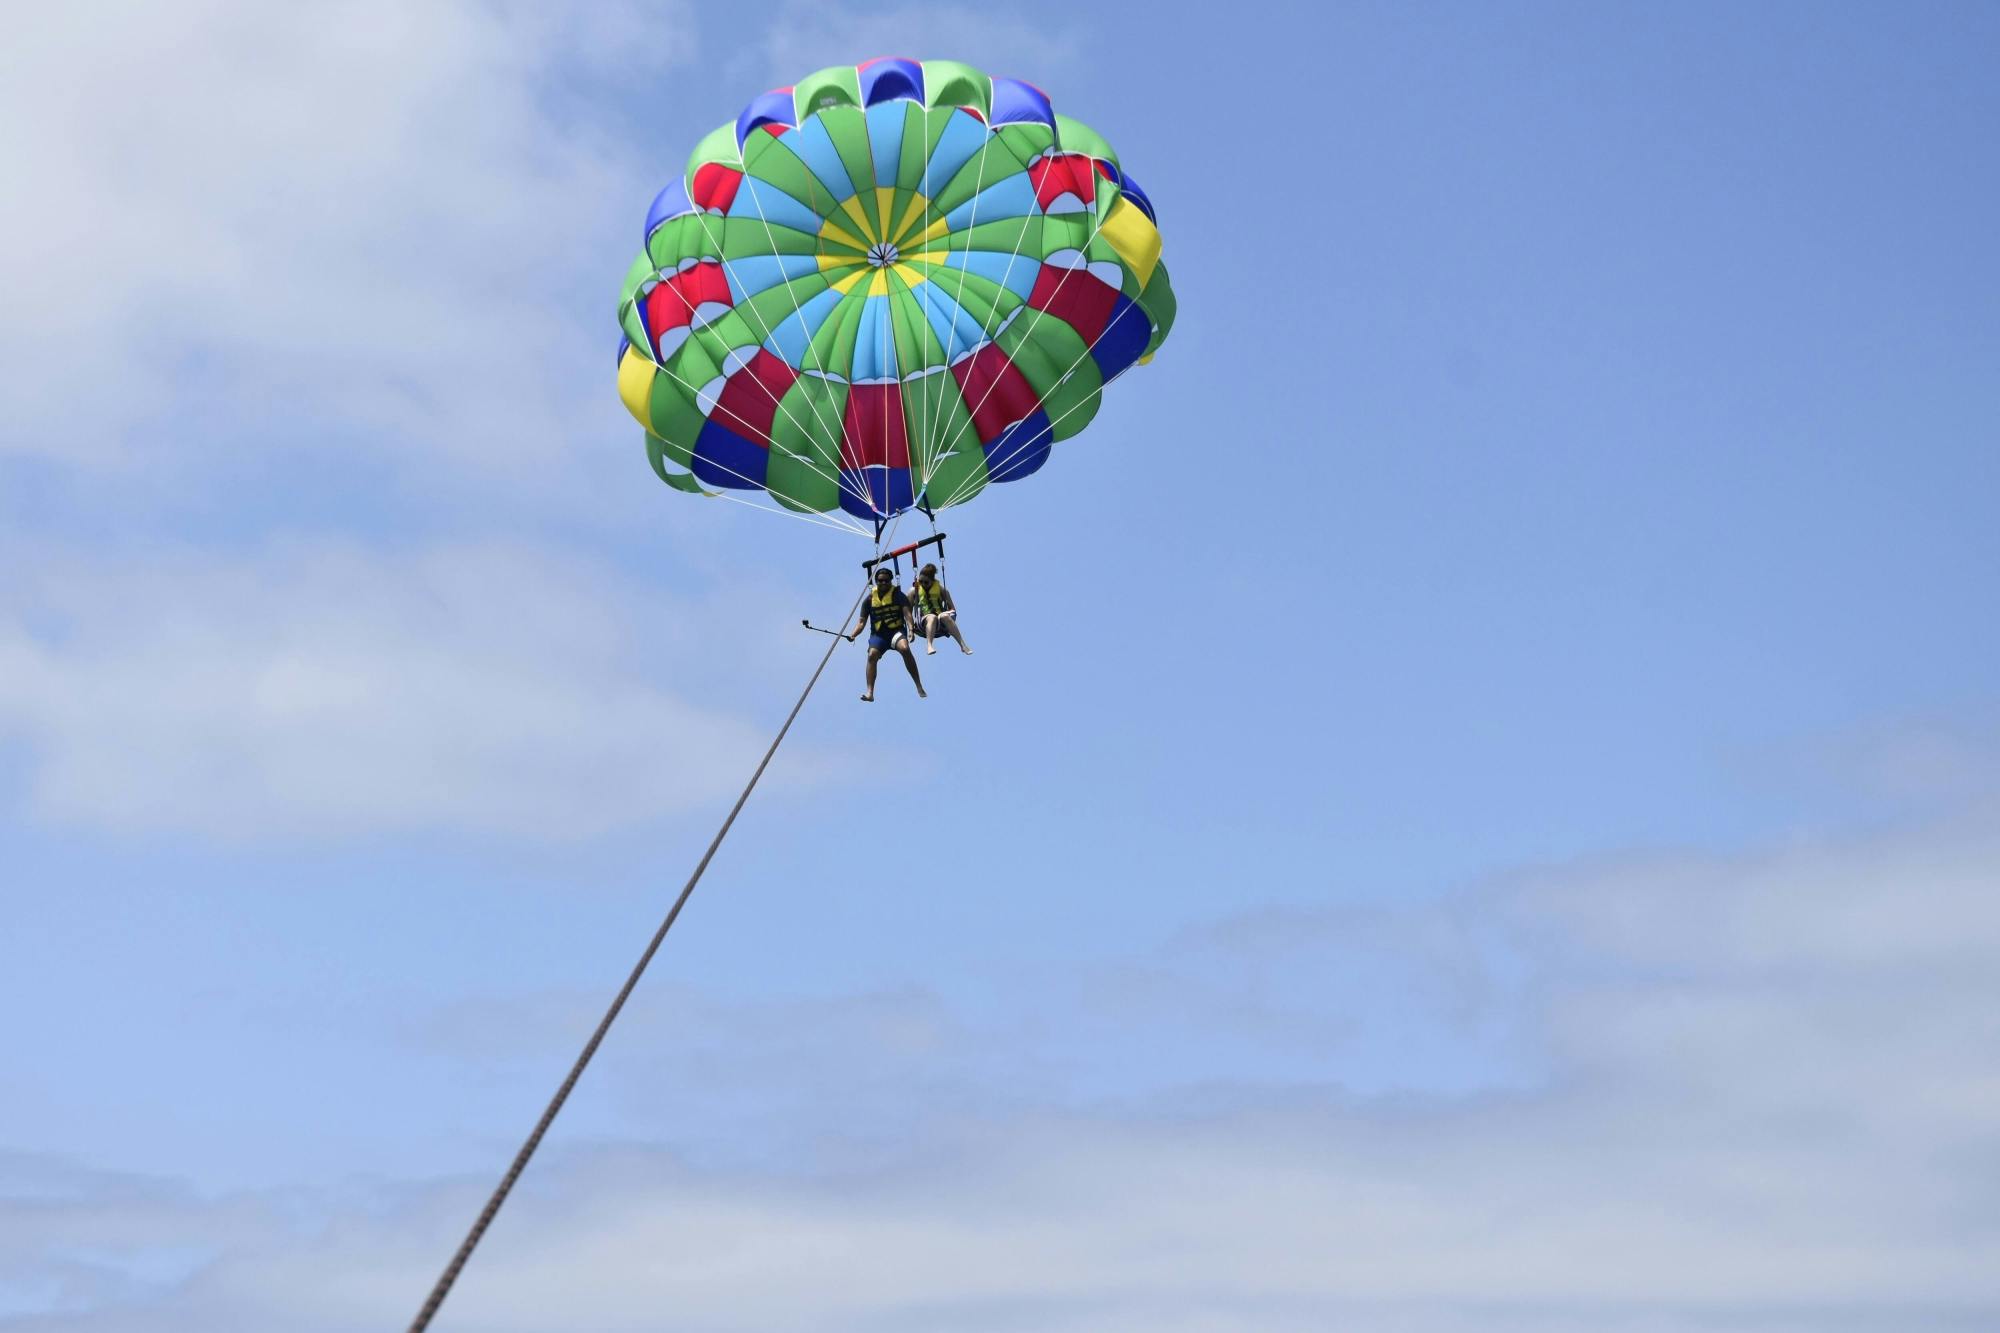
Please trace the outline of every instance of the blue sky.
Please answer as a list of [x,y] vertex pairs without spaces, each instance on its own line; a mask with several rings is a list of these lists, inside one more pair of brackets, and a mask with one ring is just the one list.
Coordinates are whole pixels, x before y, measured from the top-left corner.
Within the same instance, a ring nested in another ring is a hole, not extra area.
[[930,658],[928,702],[892,671],[870,709],[846,648],[438,1328],[806,1329],[1958,1330],[2000,1320],[1995,1176],[2000,849],[1999,532],[1999,13],[1984,5],[1506,5],[1162,6],[349,4],[298,12],[219,1],[37,14],[0,89],[15,209],[0,229],[0,1166],[0,1332],[364,1328],[404,1321],[667,903],[823,645],[795,627],[848,605],[859,547],[841,536],[659,487],[611,384],[612,306],[649,200],[698,137],[764,87],[879,52],[957,58],[1030,79],[1111,139],[1159,208],[1182,317],[1171,341],[1039,475],[951,514],[951,576],[977,656]]

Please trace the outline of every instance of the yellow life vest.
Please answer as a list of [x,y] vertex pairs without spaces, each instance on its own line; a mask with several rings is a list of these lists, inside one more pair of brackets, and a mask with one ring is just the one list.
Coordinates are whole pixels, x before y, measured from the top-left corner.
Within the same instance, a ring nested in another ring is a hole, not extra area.
[[893,585],[885,592],[870,590],[869,606],[873,631],[878,634],[891,635],[902,632],[904,627],[903,610],[896,601],[898,591]]
[[921,580],[913,586],[914,597],[921,612],[926,614],[942,612],[946,607],[946,600],[943,585],[934,579],[927,587]]

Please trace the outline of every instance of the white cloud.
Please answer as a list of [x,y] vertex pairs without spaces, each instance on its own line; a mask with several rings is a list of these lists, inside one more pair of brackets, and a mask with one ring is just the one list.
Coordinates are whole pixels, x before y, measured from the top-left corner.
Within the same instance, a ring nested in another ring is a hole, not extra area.
[[[2000,1212],[1991,1189],[2000,1133],[2000,974],[1959,964],[1990,957],[2000,902],[2000,839],[1982,825],[1702,863],[1621,865],[1501,889],[1439,908],[1512,930],[1533,974],[1525,990],[1490,990],[1483,957],[1406,923],[1372,933],[1384,949],[1416,948],[1409,970],[1465,974],[1458,992],[1522,1006],[1553,1052],[1549,1079],[1533,1087],[1417,1099],[1336,1096],[1302,1066],[1291,1089],[1241,1090],[1234,1105],[1201,1113],[1008,1109],[968,1120],[957,1098],[887,1161],[827,1144],[811,1166],[695,1169],[655,1146],[556,1151],[540,1163],[467,1273],[440,1327],[474,1333],[578,1327],[613,1333],[675,1325],[710,1330],[1302,1330],[1335,1327],[1403,1333],[1972,1329],[2000,1322]],[[282,1327],[312,1333],[392,1327],[409,1312],[483,1196],[484,1180],[409,1189],[395,1208],[322,1200],[317,1227],[228,1242],[189,1278],[64,1321],[27,1314],[8,1333]],[[892,1094],[864,1084],[884,1066],[870,1051],[947,1053],[976,1033],[921,1005],[916,1030],[882,1026],[876,1002],[742,1023],[736,1038],[780,1054],[831,1042],[807,1072],[774,1059],[770,1086],[810,1081],[824,1103]],[[1169,974],[1201,955],[1254,959],[1365,921],[1232,921],[1147,960]],[[64,1241],[114,1258],[145,1254],[153,1232],[123,1233],[117,1181],[82,1186]],[[28,1235],[20,1191],[0,1207],[0,1237]],[[229,1199],[183,1203],[212,1229]],[[906,1061],[904,1092],[923,1098],[922,1059]]]
[[[740,782],[768,736],[728,716],[733,701],[702,654],[725,631],[753,657],[792,661],[798,643],[763,644],[740,599],[701,605],[635,586],[602,567],[515,545],[454,545],[378,550],[323,543],[268,546],[239,563],[186,553],[161,555],[143,567],[22,552],[0,594],[0,734],[24,737],[30,749],[28,799],[40,819],[115,831],[162,829],[228,836],[449,828],[534,836],[584,836],[722,794]],[[810,750],[788,755],[781,783],[820,771]]]
[[[0,162],[16,206],[0,221],[0,448],[100,465],[210,448],[223,431],[251,432],[267,449],[350,427],[350,448],[435,450],[460,462],[515,467],[616,411],[609,386],[610,303],[627,254],[602,247],[606,217],[637,218],[650,189],[628,148],[577,118],[551,114],[565,87],[609,68],[660,70],[686,58],[693,44],[687,7],[606,3],[561,9],[468,1],[261,6],[239,0],[41,6],[10,21],[0,111]],[[589,309],[589,322],[570,296],[578,274],[595,274],[604,297]],[[609,406],[603,418],[578,417],[585,370]]]

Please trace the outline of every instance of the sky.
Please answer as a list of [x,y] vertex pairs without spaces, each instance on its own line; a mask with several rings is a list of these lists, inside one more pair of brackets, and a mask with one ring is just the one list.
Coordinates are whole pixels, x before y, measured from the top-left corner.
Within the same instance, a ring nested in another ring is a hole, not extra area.
[[700,137],[760,90],[879,53],[958,59],[1031,80],[1110,139],[1156,205],[1181,311],[1171,340],[1038,475],[951,512],[948,572],[976,656],[926,658],[927,701],[891,666],[863,709],[859,649],[842,648],[673,935],[434,1327],[444,1333],[542,1330],[1535,1333],[1900,1333],[2000,1326],[2000,393],[2000,11],[1984,4],[934,4],[98,3],[18,17],[0,71],[0,732],[0,1333],[355,1332],[404,1326],[675,893],[826,645],[796,626],[849,606],[865,542],[659,486],[613,387],[614,304],[650,201]]

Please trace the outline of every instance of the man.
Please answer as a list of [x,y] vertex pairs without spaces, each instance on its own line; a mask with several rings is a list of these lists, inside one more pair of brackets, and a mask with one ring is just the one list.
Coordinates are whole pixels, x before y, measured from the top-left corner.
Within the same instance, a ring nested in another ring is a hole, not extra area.
[[956,607],[950,593],[937,579],[937,565],[925,564],[920,571],[911,593],[925,640],[927,655],[935,655],[934,636],[941,629],[956,641],[964,654],[971,653],[956,622]]
[[920,699],[926,697],[910,642],[913,627],[910,599],[896,586],[890,569],[878,567],[874,572],[873,585],[862,601],[860,622],[846,637],[851,642],[866,628],[872,627],[866,659],[866,692],[860,697],[863,702],[873,702],[878,662],[883,653],[892,649],[901,653]]

